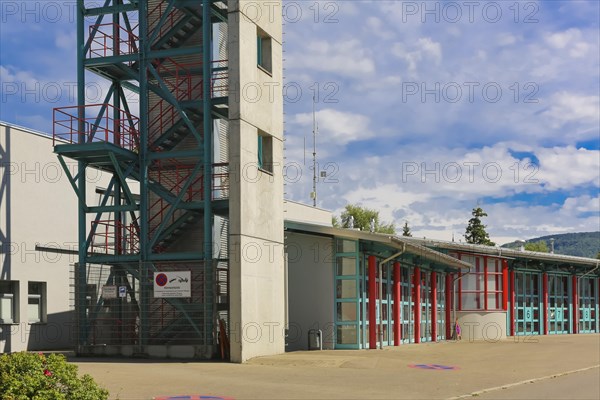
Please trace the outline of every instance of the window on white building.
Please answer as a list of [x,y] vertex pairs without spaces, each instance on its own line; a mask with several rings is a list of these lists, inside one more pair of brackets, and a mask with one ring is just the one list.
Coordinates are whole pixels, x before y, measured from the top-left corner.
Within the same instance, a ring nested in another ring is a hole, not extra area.
[[263,31],[259,29],[257,32],[257,63],[259,68],[270,74],[272,73],[272,40],[270,36]]
[[45,318],[45,301],[46,283],[42,282],[29,282],[28,285],[28,323],[37,323],[44,322]]
[[0,323],[5,324],[10,324],[18,322],[16,310],[17,310],[18,288],[18,282],[14,281],[0,281]]

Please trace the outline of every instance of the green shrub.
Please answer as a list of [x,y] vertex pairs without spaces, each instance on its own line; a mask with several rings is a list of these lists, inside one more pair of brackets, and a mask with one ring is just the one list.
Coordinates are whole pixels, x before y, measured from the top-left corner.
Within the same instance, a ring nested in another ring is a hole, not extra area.
[[0,399],[5,400],[104,400],[108,398],[108,391],[99,387],[90,375],[77,376],[77,365],[67,363],[66,358],[60,354],[52,354],[47,357],[41,353],[22,353],[6,354],[0,356]]

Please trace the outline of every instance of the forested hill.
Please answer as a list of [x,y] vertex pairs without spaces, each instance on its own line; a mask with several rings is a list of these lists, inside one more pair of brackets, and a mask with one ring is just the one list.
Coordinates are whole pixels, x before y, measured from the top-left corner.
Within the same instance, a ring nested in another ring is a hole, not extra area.
[[[555,239],[554,245],[555,253],[559,254],[586,257],[592,258],[596,258],[600,250],[600,231],[596,232],[586,232],[574,233],[551,235],[528,239],[527,242],[536,242],[543,240],[547,245],[548,249],[550,249],[550,237]],[[519,244],[516,241],[502,245],[502,247],[511,248],[518,248]]]

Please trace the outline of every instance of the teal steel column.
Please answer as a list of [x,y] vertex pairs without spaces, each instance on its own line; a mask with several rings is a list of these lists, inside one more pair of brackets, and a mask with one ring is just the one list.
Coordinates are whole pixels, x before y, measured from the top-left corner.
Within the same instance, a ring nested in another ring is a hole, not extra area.
[[[113,79],[112,84],[114,88],[113,103],[113,123],[114,139],[117,145],[123,142],[123,132],[121,132],[120,116],[122,88],[119,81]],[[125,246],[123,232],[121,228],[122,218],[122,211],[114,211],[114,217],[115,224],[114,228],[115,246],[115,254],[122,254]],[[120,55],[120,17],[119,13],[112,14],[113,24],[113,55]],[[114,205],[121,205],[121,185],[119,180],[115,179]],[[122,1],[114,0],[115,5],[120,5]]]
[[140,137],[139,154],[140,177],[139,181],[140,189],[140,236],[139,240],[140,254],[139,264],[140,284],[140,315],[139,346],[145,346],[149,330],[148,311],[148,299],[151,282],[148,270],[148,263],[150,250],[148,244],[149,236],[148,183],[148,165],[149,161],[148,152],[148,89],[148,54],[150,50],[148,40],[148,13],[146,1],[139,1],[139,8],[139,99],[140,103],[139,132]]
[[598,312],[600,312],[600,278],[591,278],[595,281],[596,293],[595,292],[594,295],[596,311],[595,316],[596,314],[596,333],[600,333],[600,315],[598,315]]
[[212,117],[211,113],[212,103],[211,85],[212,81],[212,49],[211,42],[212,30],[210,0],[203,0],[202,7],[202,36],[203,42],[202,46],[203,72],[203,142],[204,147],[203,158],[204,166],[203,171],[204,223],[204,297],[203,301],[204,307],[204,344],[209,344],[210,333],[213,329],[213,316],[206,318],[213,312],[213,304],[217,304],[214,298],[212,251],[212,140]]
[[[77,310],[78,330],[78,347],[82,345],[87,345],[87,338],[88,334],[86,305],[87,275],[87,251],[86,244],[87,240],[86,221],[86,215],[84,207],[80,202],[78,209],[78,264],[76,268],[77,283],[76,298],[79,306]],[[86,139],[85,136],[85,73],[84,64],[85,54],[84,50],[85,44],[85,40],[84,31],[85,27],[84,16],[85,7],[84,0],[78,0],[77,8],[77,80],[78,84],[77,91],[78,119],[78,143],[84,143]],[[86,188],[86,182],[85,165],[83,161],[78,161],[78,185],[77,189],[81,195],[85,198]]]

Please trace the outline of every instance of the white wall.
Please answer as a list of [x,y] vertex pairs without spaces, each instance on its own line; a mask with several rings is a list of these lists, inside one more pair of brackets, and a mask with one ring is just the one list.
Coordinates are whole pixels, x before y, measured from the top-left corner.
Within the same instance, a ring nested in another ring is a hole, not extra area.
[[462,340],[472,341],[477,340],[484,340],[494,342],[507,338],[506,325],[506,312],[457,312],[457,316],[458,322],[461,328],[461,332]]
[[[285,346],[283,331],[285,322],[284,295],[283,208],[283,178],[282,174],[283,154],[282,35],[281,1],[247,1],[229,1],[228,28],[229,77],[230,81],[229,97],[230,167],[230,257],[230,327],[231,361],[243,362],[253,357],[280,353],[284,352]],[[272,72],[269,74],[257,67],[257,36],[259,28],[272,37]],[[272,155],[274,166],[272,174],[258,169],[258,130],[271,136],[273,148]],[[259,17],[252,18],[244,13],[258,10]]]
[[321,329],[323,333],[323,349],[334,349],[334,326],[335,320],[334,311],[334,260],[335,256],[333,239],[287,232],[286,237],[286,246],[288,257],[288,293],[289,315],[289,339],[286,351],[308,350],[308,330],[313,329]]
[[[78,206],[75,194],[53,151],[52,138],[18,127],[0,123],[0,237],[2,241],[2,251],[0,255],[0,280],[19,281],[18,306],[15,323],[11,325],[0,325],[0,351],[13,351],[47,349],[64,349],[73,346],[73,329],[71,273],[72,266],[77,260],[75,255],[35,252],[36,245],[77,251],[77,226]],[[27,311],[29,281],[46,282],[46,318],[43,323],[29,324]],[[96,186],[107,187],[107,177],[96,171],[88,171],[87,197],[91,204],[98,196],[95,192]],[[76,162],[66,160],[70,169],[75,172]]]
[[288,200],[285,200],[285,219],[288,221],[292,221],[308,223],[322,225],[332,227],[332,212],[304,204]]

